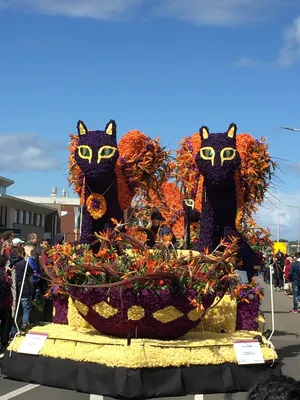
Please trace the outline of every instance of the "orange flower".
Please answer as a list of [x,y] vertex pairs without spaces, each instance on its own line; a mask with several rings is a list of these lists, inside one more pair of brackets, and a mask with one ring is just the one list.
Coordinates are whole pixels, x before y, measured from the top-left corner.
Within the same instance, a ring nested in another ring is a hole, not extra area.
[[65,256],[69,256],[71,252],[72,248],[72,247],[71,243],[66,243],[63,245],[62,252]]
[[184,211],[182,206],[183,198],[182,194],[179,187],[173,182],[167,182],[162,184],[160,193],[156,191],[151,191],[150,196],[150,201],[147,200],[148,205],[151,208],[158,208],[162,214],[166,221],[166,223],[172,230],[175,236],[178,238],[182,237],[184,233]]
[[238,225],[241,225],[243,218],[250,215],[257,210],[257,204],[261,204],[263,200],[271,178],[275,171],[276,163],[272,160],[268,151],[268,146],[263,138],[259,141],[250,135],[248,134],[239,134],[237,137],[237,149],[242,160],[242,167],[239,175],[235,177],[237,185],[237,196],[239,211],[237,218]]
[[107,258],[109,253],[109,249],[106,248],[104,249],[101,250],[101,248],[96,255],[97,258],[102,258],[100,257]]

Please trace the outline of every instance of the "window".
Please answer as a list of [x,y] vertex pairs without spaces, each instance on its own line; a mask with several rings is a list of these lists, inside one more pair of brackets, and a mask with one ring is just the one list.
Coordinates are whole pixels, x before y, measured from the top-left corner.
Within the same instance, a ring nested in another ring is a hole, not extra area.
[[19,215],[19,222],[20,224],[24,224],[24,211],[22,210],[20,210]]
[[37,226],[41,226],[41,215],[39,214],[37,214],[37,220],[36,224]]
[[1,227],[6,227],[7,223],[7,207],[3,206],[1,206],[0,209],[0,223]]
[[28,225],[29,225],[30,221],[30,216],[28,211],[26,211],[24,212],[25,216],[25,224]]
[[6,187],[0,185],[0,194],[6,195],[7,189]]
[[14,212],[14,217],[13,221],[14,223],[18,223],[19,221],[19,210],[15,209]]

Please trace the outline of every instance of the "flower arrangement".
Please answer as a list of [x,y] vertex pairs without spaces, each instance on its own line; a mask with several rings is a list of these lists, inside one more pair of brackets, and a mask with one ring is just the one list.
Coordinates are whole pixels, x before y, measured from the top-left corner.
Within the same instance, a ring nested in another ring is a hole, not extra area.
[[53,261],[45,269],[52,283],[49,294],[67,294],[72,297],[75,306],[82,317],[95,328],[103,333],[122,337],[136,334],[140,337],[163,338],[167,339],[180,337],[197,325],[207,310],[213,303],[216,296],[222,298],[230,284],[236,245],[235,241],[229,244],[222,242],[212,255],[202,254],[192,258],[177,256],[176,251],[169,250],[167,238],[163,238],[157,250],[147,250],[142,242],[134,233],[134,227],[122,232],[118,227],[99,234],[98,239],[101,243],[99,251],[95,255],[89,245],[74,245],[69,243],[54,246],[49,252],[49,258]]
[[[175,251],[171,251],[165,246],[169,244],[167,236],[162,238],[158,249],[154,250],[146,249],[138,237],[142,238],[144,233],[130,227],[129,233],[116,230],[109,230],[97,235],[101,243],[100,250],[95,255],[89,245],[68,243],[56,245],[47,252],[53,263],[48,265],[46,271],[52,282],[51,293],[63,293],[67,287],[74,286],[90,287],[88,286],[115,287],[123,286],[137,290],[144,289],[153,289],[157,290],[165,288],[174,283],[179,284],[182,288],[194,290],[199,296],[197,305],[201,307],[201,294],[210,292],[215,286],[219,279],[223,280],[231,274],[232,266],[231,262],[235,249],[235,242],[229,244],[222,242],[219,247],[226,248],[222,253],[218,247],[211,255],[200,254],[190,260],[181,256],[177,256]],[[132,237],[135,232],[137,237]]]
[[252,248],[256,251],[261,251],[265,249],[272,248],[273,244],[271,237],[271,233],[269,229],[265,229],[257,225],[253,219],[249,216],[245,216],[243,223],[242,232],[244,236],[246,236]]
[[[200,177],[200,173],[196,165],[195,158],[200,149],[202,144],[200,133],[196,133],[189,138],[184,137],[180,144],[180,149],[175,152],[177,153],[176,160],[176,169],[175,174],[177,182],[181,185],[181,189],[183,192],[185,197],[189,197],[194,199],[198,190],[198,185]],[[201,211],[201,205],[199,205],[199,211]]]
[[166,181],[170,175],[170,151],[166,151],[160,144],[160,138],[154,140],[140,132],[136,130],[132,130],[125,134],[120,140],[118,147],[120,156],[116,164],[115,170],[118,178],[119,192],[119,200],[123,209],[130,207],[133,196],[139,192],[148,195],[150,191],[159,192],[162,183]]
[[236,141],[237,149],[242,160],[242,167],[240,173],[236,177],[238,208],[240,211],[240,219],[237,221],[240,227],[244,216],[250,216],[257,210],[257,206],[262,203],[265,193],[269,186],[270,181],[275,172],[277,164],[272,160],[268,150],[268,145],[265,138],[263,137],[259,140],[254,139],[250,134],[239,134]]
[[236,330],[249,330],[256,331],[258,327],[258,322],[257,320],[259,312],[260,303],[263,297],[264,292],[262,287],[253,280],[250,284],[246,284],[240,285],[233,291],[233,295],[237,300],[237,313]]

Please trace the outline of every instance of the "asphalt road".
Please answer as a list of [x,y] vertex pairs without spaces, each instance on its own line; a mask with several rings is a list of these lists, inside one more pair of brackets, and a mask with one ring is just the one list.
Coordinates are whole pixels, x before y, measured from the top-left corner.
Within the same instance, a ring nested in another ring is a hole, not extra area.
[[[300,380],[300,314],[290,314],[289,312],[292,308],[292,300],[283,292],[274,292],[274,298],[275,330],[272,341],[282,362],[282,373],[293,378]],[[271,329],[271,315],[270,290],[268,284],[265,287],[265,297],[263,303],[263,311],[265,315],[266,323],[266,329]]]
[[[283,373],[296,379],[300,379],[300,314],[290,314],[289,311],[292,307],[292,300],[282,292],[274,292],[275,326],[275,332],[272,340],[282,361],[282,365]],[[0,400],[7,400],[15,398],[18,400],[50,400],[54,399],[59,400],[110,400],[110,398],[97,395],[77,393],[77,392],[18,382],[10,380],[0,375]],[[200,395],[181,397],[177,397],[176,400],[242,400],[246,399],[246,393],[235,393],[237,394]],[[265,297],[263,303],[263,309],[266,319],[266,329],[271,329],[270,292],[268,284],[265,288]],[[164,400],[171,400],[170,397]]]

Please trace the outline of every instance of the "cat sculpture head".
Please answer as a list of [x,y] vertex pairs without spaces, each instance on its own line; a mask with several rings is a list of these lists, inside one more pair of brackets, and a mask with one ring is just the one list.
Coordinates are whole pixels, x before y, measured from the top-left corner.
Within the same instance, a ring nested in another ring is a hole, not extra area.
[[201,136],[201,140],[202,144],[200,150],[196,156],[196,163],[200,172],[205,178],[208,183],[220,186],[226,186],[232,179],[236,170],[241,166],[241,159],[236,147],[236,134],[237,128],[235,124],[230,124],[230,125],[226,133],[217,133],[211,134],[206,126],[201,127],[199,131]]
[[100,179],[108,175],[114,171],[115,165],[119,156],[119,153],[117,145],[116,130],[116,121],[110,120],[103,131],[97,130],[88,130],[86,126],[82,121],[78,121],[77,125],[78,137],[79,135],[78,144],[75,153],[75,159],[82,172],[87,179],[94,180]]

